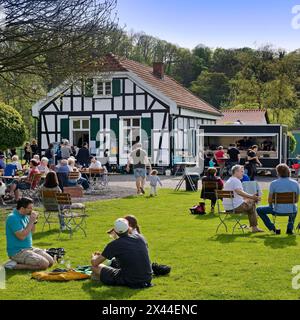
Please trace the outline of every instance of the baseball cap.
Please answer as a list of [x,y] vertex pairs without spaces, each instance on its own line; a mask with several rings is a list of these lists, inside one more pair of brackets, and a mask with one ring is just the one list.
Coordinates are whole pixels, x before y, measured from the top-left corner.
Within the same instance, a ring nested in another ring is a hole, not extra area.
[[129,225],[127,220],[123,218],[120,218],[115,221],[114,227],[114,231],[118,234],[123,234],[127,232],[129,228]]

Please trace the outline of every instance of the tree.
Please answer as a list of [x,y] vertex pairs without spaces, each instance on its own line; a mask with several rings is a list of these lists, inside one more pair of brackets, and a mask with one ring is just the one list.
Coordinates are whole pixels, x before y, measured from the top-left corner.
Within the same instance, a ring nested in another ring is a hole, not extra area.
[[0,77],[10,83],[10,74],[32,74],[51,79],[65,79],[71,74],[78,72],[85,63],[103,56],[113,44],[109,40],[109,36],[116,26],[111,16],[116,4],[116,0],[51,0],[47,1],[41,0],[0,0],[0,6],[4,10],[5,20],[0,29]]
[[230,94],[229,80],[224,73],[220,73],[203,71],[196,81],[192,82],[191,90],[197,95],[205,100],[214,106],[218,108],[225,102],[228,100],[229,92]]
[[0,125],[2,132],[0,136],[0,150],[6,150],[10,148],[17,147],[21,146],[24,142],[26,138],[26,130],[25,125],[20,114],[13,108],[3,103],[0,103]]

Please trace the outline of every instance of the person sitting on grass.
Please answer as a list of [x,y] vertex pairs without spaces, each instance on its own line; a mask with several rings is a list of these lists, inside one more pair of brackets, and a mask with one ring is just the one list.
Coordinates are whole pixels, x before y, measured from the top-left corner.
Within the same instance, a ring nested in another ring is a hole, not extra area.
[[279,164],[276,168],[278,179],[274,181],[270,184],[268,201],[270,205],[257,208],[257,212],[260,217],[263,221],[267,228],[271,231],[275,232],[275,234],[279,234],[274,224],[273,224],[268,216],[269,214],[278,216],[283,215],[290,214],[287,229],[287,235],[294,235],[294,224],[297,213],[297,204],[278,204],[274,206],[272,205],[273,201],[273,197],[274,193],[296,193],[297,198],[296,199],[298,203],[299,199],[299,191],[300,193],[299,185],[296,181],[290,178],[291,174],[289,167],[285,164]]
[[223,205],[226,211],[229,212],[234,210],[236,214],[237,213],[244,213],[248,214],[250,225],[253,233],[263,232],[264,231],[258,228],[257,214],[256,211],[256,202],[260,201],[262,198],[256,195],[251,195],[243,191],[243,188],[241,180],[243,177],[244,171],[244,167],[239,165],[235,165],[232,169],[232,177],[225,183],[224,187],[224,191],[234,191],[234,199],[223,199]]
[[45,270],[54,264],[53,258],[44,250],[32,247],[32,233],[34,233],[38,217],[38,213],[33,210],[33,200],[29,198],[21,198],[17,203],[17,207],[13,211],[6,219],[6,231],[7,253],[10,259],[14,262],[13,269],[20,270]]
[[[122,218],[116,221],[114,225],[114,231],[118,237],[118,238],[108,244],[102,253],[96,252],[92,255],[91,263],[93,272],[92,279],[99,280],[105,285],[118,286],[126,286],[132,288],[146,288],[151,286],[152,276],[152,270],[147,245],[145,239],[139,234],[130,234],[130,229],[128,221]],[[120,265],[120,268],[115,268],[109,267],[103,264],[107,259],[112,260],[113,258],[117,259]]]
[[[218,190],[222,190],[224,186],[224,183],[221,178],[217,176],[217,169],[215,168],[208,168],[207,173],[207,175],[202,178],[202,183],[207,181],[210,182],[216,182],[218,189]],[[215,192],[215,188],[212,189],[208,188],[203,188],[202,186],[201,194],[201,198],[203,199],[207,199],[211,200],[211,213],[214,213],[215,205],[217,200]]]

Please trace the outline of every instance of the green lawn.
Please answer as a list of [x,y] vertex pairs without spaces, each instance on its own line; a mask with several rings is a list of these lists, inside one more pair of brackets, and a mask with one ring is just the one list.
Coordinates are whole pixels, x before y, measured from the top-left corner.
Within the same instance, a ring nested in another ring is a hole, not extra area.
[[[242,235],[239,231],[236,235],[226,234],[222,228],[219,235],[215,234],[218,218],[212,215],[197,217],[190,215],[188,208],[198,202],[199,193],[174,192],[170,190],[160,190],[159,197],[152,199],[140,197],[91,203],[87,204],[89,216],[88,221],[88,237],[84,238],[81,233],[76,233],[72,240],[65,234],[59,242],[57,239],[57,230],[41,232],[41,222],[34,238],[34,245],[38,247],[64,247],[67,252],[66,260],[70,260],[72,267],[89,264],[90,256],[93,251],[102,249],[109,240],[106,232],[112,225],[115,219],[126,214],[133,214],[138,217],[144,234],[148,241],[152,261],[170,265],[172,269],[170,276],[153,279],[154,287],[150,289],[140,290],[106,287],[90,281],[62,283],[49,283],[32,280],[30,272],[7,272],[6,290],[0,290],[0,299],[143,299],[288,299],[300,299],[300,291],[292,290],[292,267],[300,263],[300,237],[285,235],[286,218],[278,219],[279,224],[283,232],[281,236],[272,235],[268,232],[257,235],[248,234]],[[1,247],[0,262],[6,262],[4,222],[4,212],[1,217],[0,238]],[[266,204],[266,193],[262,202]]]

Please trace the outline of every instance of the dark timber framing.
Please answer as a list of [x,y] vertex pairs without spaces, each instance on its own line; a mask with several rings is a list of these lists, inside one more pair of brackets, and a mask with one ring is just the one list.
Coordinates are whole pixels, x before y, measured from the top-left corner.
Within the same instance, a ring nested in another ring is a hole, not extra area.
[[[38,129],[38,139],[41,151],[45,152],[45,143],[50,144],[55,136],[55,143],[60,141],[59,123],[60,119],[69,119],[72,117],[90,117],[90,118],[102,116],[102,129],[105,131],[109,117],[114,114],[119,123],[121,117],[132,117],[137,116],[141,117],[145,114],[149,114],[150,118],[151,128],[155,130],[169,130],[169,166],[173,165],[175,141],[172,132],[176,127],[176,120],[181,118],[184,122],[188,118],[187,124],[189,129],[192,121],[194,123],[193,128],[199,127],[199,121],[203,124],[203,117],[185,116],[181,115],[181,108],[179,108],[179,115],[174,115],[170,113],[170,106],[157,97],[141,87],[132,80],[126,77],[116,77],[112,79],[120,81],[120,95],[116,96],[101,97],[99,96],[87,97],[84,93],[84,81],[81,79],[79,85],[72,84],[62,92],[57,94],[40,109],[37,125]],[[151,138],[151,149],[154,162],[158,162],[160,159],[154,159],[154,150],[161,150],[163,142],[163,133],[155,139]],[[99,110],[95,102],[99,100],[111,101],[106,110]],[[134,84],[132,92],[126,92],[126,81],[130,81]],[[155,119],[155,115],[159,115],[162,122],[161,128],[157,128],[157,124]],[[70,99],[69,110],[64,110],[64,99]],[[132,97],[132,106],[126,105],[126,97]],[[46,116],[52,116],[54,122],[49,130],[50,125]],[[142,105],[138,104],[139,97],[144,97]],[[120,152],[116,155],[118,163],[120,162]],[[103,147],[108,148],[106,140]],[[120,144],[119,138],[117,147],[119,150]],[[78,94],[77,89],[79,88],[82,94]],[[44,141],[43,149],[41,144]],[[153,106],[161,106],[158,108]]]

